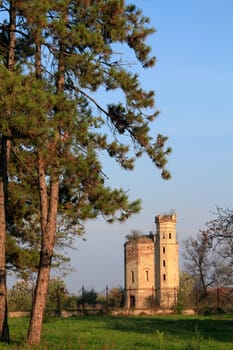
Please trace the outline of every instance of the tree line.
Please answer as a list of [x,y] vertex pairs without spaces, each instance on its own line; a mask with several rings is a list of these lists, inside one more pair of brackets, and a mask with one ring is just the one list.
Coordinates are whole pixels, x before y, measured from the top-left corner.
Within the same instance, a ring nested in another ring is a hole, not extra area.
[[[67,289],[64,281],[58,278],[51,278],[49,282],[48,291],[46,300],[45,315],[50,315],[51,311],[55,316],[61,317],[63,310],[74,312],[79,310],[84,313],[91,308],[96,308],[103,311],[108,312],[108,308],[116,308],[123,307],[124,303],[124,289],[121,287],[114,287],[110,288],[106,287],[104,291],[98,292],[93,288],[88,290],[83,287],[80,291],[70,294]],[[30,311],[32,306],[34,290],[34,284],[27,281],[22,280],[15,283],[8,291],[8,307],[10,312],[19,311]]]
[[[147,37],[155,31],[149,24],[149,19],[133,5],[125,5],[123,0],[97,1],[85,0],[79,1],[71,0],[45,1],[33,0],[0,0],[0,194],[0,333],[2,341],[9,341],[10,337],[7,316],[7,300],[6,267],[25,275],[37,274],[27,338],[28,345],[39,344],[52,264],[58,256],[54,250],[56,246],[63,246],[67,239],[85,233],[85,221],[102,215],[108,223],[123,222],[140,210],[140,200],[131,201],[123,188],[111,188],[100,159],[100,154],[116,160],[122,170],[133,170],[137,158],[146,154],[160,171],[163,179],[170,179],[170,174],[166,168],[167,157],[172,150],[166,146],[167,137],[155,132],[153,123],[159,114],[155,107],[155,91],[147,91],[141,87],[137,67],[146,69],[154,66],[155,60],[146,41]],[[127,57],[127,50],[131,50],[138,65],[133,66]]]

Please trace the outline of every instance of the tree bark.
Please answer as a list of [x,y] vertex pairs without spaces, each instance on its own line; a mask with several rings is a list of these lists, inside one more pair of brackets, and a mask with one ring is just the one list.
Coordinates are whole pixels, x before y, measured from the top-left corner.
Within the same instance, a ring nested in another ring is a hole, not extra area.
[[[0,340],[3,342],[9,342],[10,338],[9,331],[7,309],[7,289],[6,266],[6,232],[7,226],[6,222],[7,204],[8,197],[7,193],[8,189],[8,165],[10,149],[10,142],[7,136],[2,135],[1,142],[0,177]],[[9,33],[9,42],[8,47],[7,60],[6,64],[7,68],[10,72],[14,70],[15,62],[15,51],[16,39],[15,35],[16,25],[16,9],[14,5],[14,1],[10,1],[10,6]],[[11,111],[9,109],[8,114],[10,115]]]
[[[27,341],[30,345],[34,345],[39,344],[41,336],[43,317],[46,304],[46,300],[50,275],[53,251],[54,241],[56,230],[57,203],[58,191],[58,183],[51,178],[50,194],[47,187],[46,178],[45,162],[38,149],[38,177],[40,200],[40,212],[41,216],[40,220],[41,232],[41,246],[39,267],[35,290],[34,295],[30,321],[28,330]],[[34,32],[34,36],[36,48],[35,63],[35,76],[39,81],[41,78],[41,30],[39,29]],[[37,148],[40,148],[39,144]]]
[[7,295],[6,272],[6,257],[5,259],[6,253],[6,194],[7,172],[7,140],[5,136],[2,136],[1,145],[1,150],[0,173],[0,331],[1,333],[0,338],[2,342],[9,342],[9,329],[7,319]]
[[43,317],[46,304],[46,300],[50,275],[51,266],[54,246],[56,230],[57,209],[58,201],[58,190],[59,188],[57,179],[55,178],[51,180],[51,185],[49,199],[50,206],[48,208],[47,204],[47,197],[46,184],[44,175],[43,166],[39,175],[42,213],[45,215],[47,209],[47,222],[45,227],[43,217],[41,221],[42,239],[42,244],[41,248],[39,268],[34,297],[30,322],[28,332],[27,342],[31,345],[35,345],[39,344],[41,336]]
[[[27,341],[30,345],[35,345],[39,344],[41,336],[43,317],[46,304],[46,299],[50,277],[50,273],[54,246],[55,242],[57,215],[58,207],[59,185],[59,177],[56,162],[60,139],[59,126],[54,128],[53,151],[54,153],[49,156],[54,158],[54,165],[50,175],[50,188],[49,195],[46,180],[45,162],[39,153],[38,161],[39,181],[41,212],[41,226],[42,242],[38,275],[32,310],[31,320],[29,325]],[[60,47],[57,84],[57,93],[62,93],[64,90],[64,70],[64,52],[62,43],[60,43]],[[38,40],[36,60],[36,75],[39,80],[40,78],[41,70],[40,51],[41,53],[39,40]],[[55,114],[59,111],[55,108]]]

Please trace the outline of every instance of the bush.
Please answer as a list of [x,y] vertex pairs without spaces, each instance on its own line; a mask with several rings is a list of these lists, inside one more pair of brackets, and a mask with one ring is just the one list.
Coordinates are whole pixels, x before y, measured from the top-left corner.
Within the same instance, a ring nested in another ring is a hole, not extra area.
[[224,309],[223,309],[219,307],[211,307],[205,306],[203,307],[198,310],[198,314],[201,315],[206,316],[219,314],[223,314],[225,313]]

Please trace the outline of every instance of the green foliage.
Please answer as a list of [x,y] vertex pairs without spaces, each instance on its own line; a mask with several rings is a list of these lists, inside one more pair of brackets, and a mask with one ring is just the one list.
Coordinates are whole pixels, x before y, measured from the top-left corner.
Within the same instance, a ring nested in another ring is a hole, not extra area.
[[15,284],[8,292],[8,305],[9,311],[28,311],[31,309],[32,303],[32,298],[33,290],[32,285],[28,282],[24,281],[20,281]]
[[[8,295],[8,299],[9,311],[29,311],[31,308],[34,289],[34,284],[27,281],[21,280],[23,281],[18,282],[9,290]],[[66,301],[67,297],[67,293],[64,281],[54,278],[50,280],[49,284],[47,297],[46,310],[50,310],[55,311],[58,316],[62,315],[61,314],[61,310],[65,309],[65,305],[67,305]],[[77,306],[77,302],[74,308],[74,310]]]
[[36,272],[38,267],[39,257],[38,250],[34,248],[29,248],[23,247],[19,244],[17,244],[17,242],[12,236],[8,235],[7,237],[6,254],[6,262],[8,270],[10,270],[14,272],[18,275],[25,280],[34,272]]
[[77,303],[78,307],[82,307],[84,308],[88,306],[89,308],[90,306],[95,307],[96,305],[98,296],[94,289],[92,289],[89,291],[83,289],[82,294],[81,296],[77,298]]
[[121,287],[114,287],[110,289],[108,297],[109,306],[112,307],[119,308],[124,306],[124,289]]
[[193,292],[194,288],[194,282],[193,277],[183,271],[180,271],[179,278],[179,289],[177,302],[173,307],[175,312],[179,314],[182,313],[183,309],[187,308],[194,307],[195,304],[194,299],[195,296]]
[[222,309],[223,308],[210,306],[206,305],[201,306],[203,307],[199,307],[198,314],[201,315],[207,316],[214,315],[218,315],[223,314],[226,312]]
[[[162,169],[162,175],[166,180],[170,176],[165,167],[170,148],[164,148],[167,138],[159,134],[155,140],[150,134],[150,123],[158,116],[158,111],[146,114],[147,109],[151,111],[154,106],[154,91],[145,91],[141,88],[138,73],[127,70],[127,66],[122,65],[113,45],[119,43],[126,45],[133,50],[139,62],[145,68],[152,67],[155,62],[154,57],[150,57],[150,48],[145,42],[147,37],[155,31],[149,27],[149,20],[133,5],[124,7],[124,1],[98,1],[98,5],[87,0],[84,7],[78,2],[70,0],[69,5],[62,1],[54,2],[34,0],[14,3],[17,13],[16,23],[17,31],[15,47],[15,70],[10,72],[0,64],[0,109],[1,113],[0,124],[1,133],[10,138],[12,143],[9,167],[9,224],[10,234],[17,237],[22,244],[26,242],[34,249],[34,240],[38,249],[40,230],[39,220],[40,214],[40,199],[38,189],[38,155],[43,158],[45,175],[48,180],[48,194],[50,189],[49,181],[57,175],[59,179],[59,215],[63,216],[64,232],[73,228],[73,232],[82,233],[84,220],[95,218],[101,214],[111,223],[117,220],[124,221],[141,209],[139,200],[129,202],[128,196],[123,189],[112,189],[106,185],[106,178],[103,172],[98,153],[104,151],[125,169],[133,170],[135,159],[146,152],[158,168]],[[120,103],[102,103],[92,92],[102,87],[106,88],[106,93],[111,90],[122,90],[125,99]],[[122,142],[121,134],[129,135],[133,146]],[[12,5],[10,0],[1,5],[3,12]],[[58,76],[64,78],[62,89],[58,90]],[[103,126],[110,126],[109,132],[105,134],[101,131]],[[65,19],[67,11],[69,11],[68,26]],[[4,32],[2,31],[2,46],[4,39]],[[63,71],[58,71],[63,65]]]
[[165,340],[164,333],[160,331],[157,328],[156,333],[156,342],[159,350],[163,350],[165,345]]
[[195,328],[195,335],[189,340],[185,349],[186,350],[199,350],[201,349],[201,345],[203,342],[203,336],[201,334],[200,330],[197,328]]
[[64,309],[67,310],[76,310],[77,308],[77,296],[67,295],[64,302]]
[[67,293],[64,281],[55,278],[50,280],[48,289],[46,305],[46,310],[51,310],[56,311],[56,316],[61,316],[61,312],[64,308]]

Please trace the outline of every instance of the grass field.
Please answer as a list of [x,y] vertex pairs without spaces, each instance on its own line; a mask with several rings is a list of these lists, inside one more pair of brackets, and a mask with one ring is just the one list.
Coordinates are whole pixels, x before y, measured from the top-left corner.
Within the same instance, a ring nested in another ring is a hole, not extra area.
[[[53,318],[47,319],[43,326],[43,333],[41,345],[35,349],[46,350],[133,350],[208,350],[233,350],[233,315],[217,317],[189,317],[175,316],[147,317],[143,316],[137,317],[98,317],[59,319]],[[32,349],[24,344],[27,330],[28,319],[24,318],[13,318],[9,320],[11,335],[11,342],[8,346],[0,343],[0,349],[14,350],[23,349]]]

